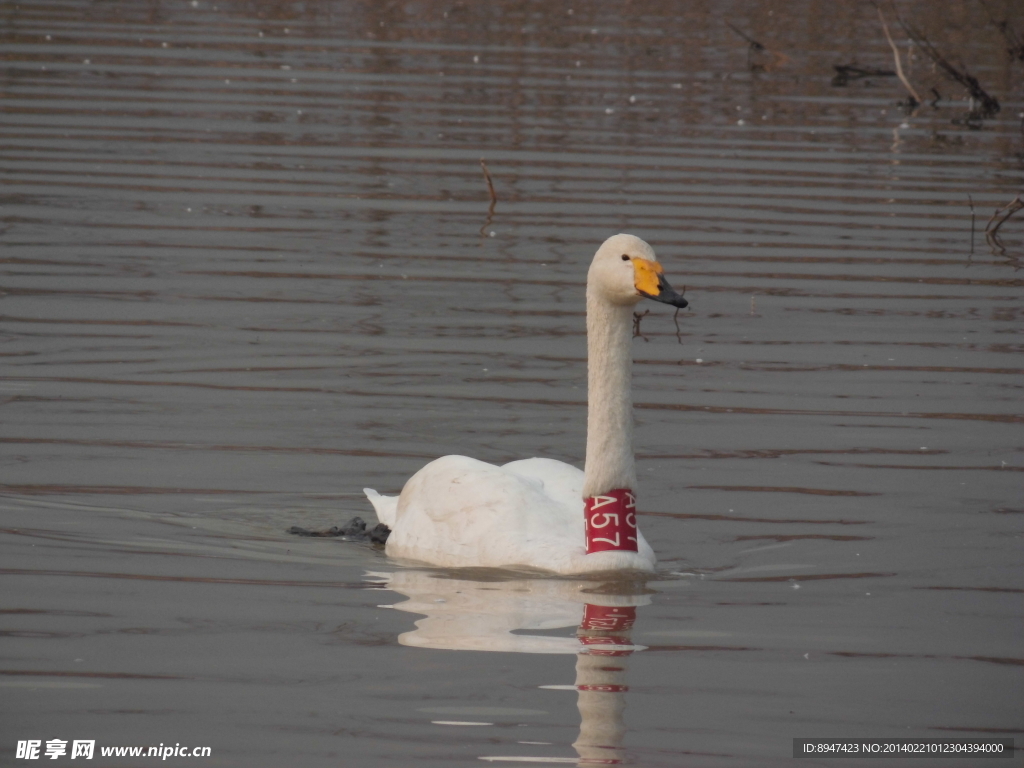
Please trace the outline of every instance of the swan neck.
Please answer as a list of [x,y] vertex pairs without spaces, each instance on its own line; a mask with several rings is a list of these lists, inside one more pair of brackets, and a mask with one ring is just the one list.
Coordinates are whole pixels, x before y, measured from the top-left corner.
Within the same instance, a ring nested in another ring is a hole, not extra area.
[[614,305],[588,289],[587,297],[588,385],[588,416],[587,441],[583,497],[588,498],[617,488],[636,490],[633,442],[633,418],[631,393],[632,345],[632,305]]

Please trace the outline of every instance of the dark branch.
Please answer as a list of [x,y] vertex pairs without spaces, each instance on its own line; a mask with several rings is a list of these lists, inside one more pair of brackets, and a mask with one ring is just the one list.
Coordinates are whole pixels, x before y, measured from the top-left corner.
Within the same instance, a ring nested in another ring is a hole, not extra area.
[[987,93],[981,86],[976,78],[969,74],[966,68],[960,69],[949,62],[921,32],[906,22],[897,15],[897,19],[904,30],[914,43],[950,78],[959,83],[968,90],[972,99],[977,105],[971,112],[970,117],[981,120],[992,117],[999,112],[1001,108],[998,100]]
[[728,21],[724,23],[735,33],[746,41],[752,50],[759,51],[765,51],[766,47],[761,43],[755,40]]
[[998,234],[1000,227],[1015,213],[1024,208],[1024,201],[1021,193],[1005,206],[998,208],[988,222],[985,231],[986,241],[992,249],[1002,256],[1007,256],[1006,248]]

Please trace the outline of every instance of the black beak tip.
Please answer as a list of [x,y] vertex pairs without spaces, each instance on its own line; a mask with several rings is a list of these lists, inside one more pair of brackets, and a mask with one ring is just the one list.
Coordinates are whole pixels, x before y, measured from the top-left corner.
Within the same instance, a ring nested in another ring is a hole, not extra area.
[[689,303],[683,296],[670,289],[666,290],[662,290],[657,296],[640,292],[642,295],[653,300],[673,306],[679,309],[687,307]]
[[656,301],[670,305],[680,309],[687,307],[689,303],[681,294],[677,293],[663,276],[659,275],[658,287],[659,291],[657,295],[648,294],[643,292],[641,294]]

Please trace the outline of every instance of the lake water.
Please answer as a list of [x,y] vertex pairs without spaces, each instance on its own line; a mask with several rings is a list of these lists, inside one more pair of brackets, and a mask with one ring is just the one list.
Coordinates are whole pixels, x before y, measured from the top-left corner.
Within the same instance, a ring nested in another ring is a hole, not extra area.
[[[1011,60],[994,19],[1024,31],[1019,3],[898,2],[898,12],[1002,103],[996,117],[969,121],[965,90],[938,73],[884,8],[909,81],[930,103],[908,111],[899,79],[878,74],[833,85],[834,64],[889,70],[894,59],[873,5],[859,2],[357,2],[44,2],[0,3],[0,403],[0,635],[0,765],[15,765],[18,740],[95,740],[97,761],[107,746],[210,746],[211,757],[167,759],[167,765],[433,767],[535,763],[725,766],[886,765],[887,760],[792,759],[793,738],[1022,738],[1024,718],[1024,379],[1024,212],[999,228],[1003,251],[986,244],[986,222],[1022,190],[1024,62]],[[581,464],[585,437],[584,275],[596,246],[620,230],[648,239],[689,310],[649,304],[634,345],[640,523],[660,559],[658,576],[645,582],[600,582],[410,568],[365,545],[287,536],[290,525],[321,528],[373,514],[360,489],[394,493],[428,459],[455,452],[498,463],[538,455]],[[492,207],[480,160],[491,173],[498,202]]]

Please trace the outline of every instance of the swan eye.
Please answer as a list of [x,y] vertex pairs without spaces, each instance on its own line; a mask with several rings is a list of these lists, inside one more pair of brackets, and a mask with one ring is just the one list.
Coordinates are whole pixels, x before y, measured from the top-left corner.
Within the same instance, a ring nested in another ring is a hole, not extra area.
[[629,261],[630,259],[629,255],[625,254],[624,253],[621,257],[622,260],[625,261]]

